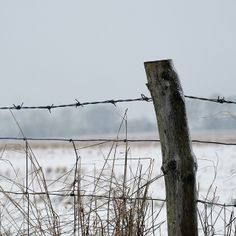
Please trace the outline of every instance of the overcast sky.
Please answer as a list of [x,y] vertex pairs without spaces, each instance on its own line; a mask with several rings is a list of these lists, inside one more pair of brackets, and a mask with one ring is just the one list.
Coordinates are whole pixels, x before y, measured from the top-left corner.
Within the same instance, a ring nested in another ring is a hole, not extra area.
[[145,85],[146,79],[143,63],[145,61],[172,58],[181,81],[185,94],[201,96],[210,96],[215,93],[219,93],[226,97],[232,95],[236,95],[236,13],[236,0],[200,0],[196,1],[123,0],[116,1],[110,0],[37,0],[0,0],[0,77],[1,95],[0,106],[23,103],[27,105],[36,105],[66,103],[74,102],[75,97],[81,102],[95,100],[139,97],[141,93],[149,95],[148,91]]

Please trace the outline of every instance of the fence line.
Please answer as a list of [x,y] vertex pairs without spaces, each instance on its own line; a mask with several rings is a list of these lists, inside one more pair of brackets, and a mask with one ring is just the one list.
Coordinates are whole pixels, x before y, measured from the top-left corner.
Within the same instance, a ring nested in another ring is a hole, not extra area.
[[[107,139],[103,138],[91,139],[81,139],[61,138],[32,138],[10,137],[0,137],[0,140],[25,141],[43,141],[41,142],[48,141],[68,142],[102,142],[106,143],[111,142],[121,142],[125,143],[128,142],[132,143],[149,142],[156,142],[160,143],[160,139]],[[222,142],[218,141],[198,140],[194,139],[193,138],[192,143],[207,144],[217,145],[232,146],[236,146],[236,143],[232,142]]]
[[[113,99],[101,101],[83,102],[82,103],[75,99],[76,103],[66,104],[55,105],[53,104],[49,105],[35,106],[24,106],[24,102],[19,105],[12,104],[14,106],[10,106],[0,107],[0,110],[24,110],[22,109],[29,110],[33,110],[37,109],[42,110],[48,110],[50,113],[52,109],[71,107],[75,107],[75,108],[79,107],[83,107],[89,105],[107,104],[111,104],[116,106],[117,103],[138,102],[148,102],[152,101],[152,97],[148,97],[143,94],[142,93],[140,98],[128,99],[116,99],[118,100]],[[217,98],[207,98],[194,96],[184,95],[185,98],[196,100],[212,102],[222,104],[236,104],[236,101],[226,100],[223,96],[222,98],[218,96]]]
[[[115,203],[118,200],[124,200],[125,203],[128,200],[132,201],[145,199],[149,202],[162,202],[164,205],[167,200],[159,198],[143,197],[139,197],[111,196],[95,194],[81,194],[79,188],[79,182],[78,185],[78,191],[75,191],[75,184],[73,191],[65,189],[62,191],[39,191],[29,190],[28,182],[27,178],[28,174],[28,164],[26,164],[26,172],[25,181],[26,179],[26,184],[25,188],[21,191],[12,191],[14,190],[6,191],[0,188],[0,193],[4,195],[9,195],[8,198],[11,199],[10,196],[11,195],[27,197],[27,212],[25,212],[27,224],[27,231],[30,236],[30,201],[30,197],[45,195],[48,197],[53,196],[68,198],[80,199],[84,198],[88,199],[92,198],[107,200],[114,200]],[[0,141],[8,141],[22,141],[26,142],[26,163],[27,163],[29,157],[27,155],[27,141],[49,141],[47,142],[53,141],[73,143],[74,142],[93,142],[97,145],[109,143],[143,143],[152,143],[150,142],[160,143],[160,139],[134,139],[125,137],[127,138],[81,138],[83,139],[75,138],[43,138],[21,137],[0,137]],[[0,110],[37,110],[35,109],[44,110],[48,110],[50,113],[52,109],[63,108],[69,107],[70,108],[75,107],[73,108],[83,107],[88,105],[111,104],[115,106],[117,103],[136,102],[151,102],[153,99],[142,94],[140,98],[128,99],[109,100],[99,101],[86,102],[80,103],[76,98],[75,100],[76,102],[71,104],[67,104],[44,106],[24,106],[24,104],[18,105],[13,104],[13,106],[5,107],[0,107]],[[219,207],[223,209],[236,209],[236,203],[226,204],[216,202],[212,201],[196,199],[197,203],[202,205],[206,207]],[[202,101],[211,102],[222,104],[236,104],[236,101],[225,100],[225,97],[213,99],[184,95],[185,98],[190,99]],[[202,144],[217,145],[232,146],[236,146],[236,142],[231,142],[208,140],[203,140],[193,139],[191,143]],[[77,218],[75,216],[74,225],[75,223],[74,232],[79,229],[79,224],[76,223]],[[151,184],[148,181],[147,184]],[[76,181],[73,182],[76,184]],[[76,210],[73,212],[76,213]]]

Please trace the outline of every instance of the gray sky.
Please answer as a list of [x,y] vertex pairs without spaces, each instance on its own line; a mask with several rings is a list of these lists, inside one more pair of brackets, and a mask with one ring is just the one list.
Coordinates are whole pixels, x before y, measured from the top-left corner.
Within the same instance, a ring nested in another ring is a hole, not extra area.
[[137,97],[142,93],[149,95],[148,91],[145,86],[146,78],[143,65],[144,61],[170,58],[174,60],[175,67],[180,77],[185,94],[201,96],[209,96],[215,93],[220,93],[226,97],[230,95],[235,95],[236,67],[236,0],[207,0],[192,1],[124,0],[115,1],[109,0],[75,0],[43,0],[37,1],[27,0],[0,0],[0,58],[1,106],[5,105],[18,104],[22,102],[26,105],[36,105],[66,103],[72,103],[76,97],[80,102],[96,100]]

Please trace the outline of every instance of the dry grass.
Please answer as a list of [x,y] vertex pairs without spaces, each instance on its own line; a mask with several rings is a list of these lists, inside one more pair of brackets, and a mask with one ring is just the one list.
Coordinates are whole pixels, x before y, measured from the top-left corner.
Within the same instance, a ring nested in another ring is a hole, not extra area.
[[201,235],[208,236],[220,235],[229,236],[236,236],[236,221],[234,209],[236,205],[232,204],[227,204],[229,205],[219,203],[219,196],[217,196],[217,188],[215,185],[215,181],[217,176],[218,164],[218,159],[216,163],[213,162],[212,165],[214,172],[213,178],[206,195],[202,200],[198,200],[198,208],[199,228],[199,232]]
[[[0,164],[8,167],[5,172],[0,172],[0,235],[100,235],[166,235],[166,231],[162,229],[165,219],[162,214],[165,209],[165,202],[151,197],[150,186],[163,176],[153,176],[154,161],[150,158],[144,158],[134,159],[128,156],[129,146],[125,144],[123,157],[118,159],[119,143],[113,142],[104,157],[103,164],[99,167],[92,163],[88,166],[82,163],[83,157],[79,155],[80,148],[95,148],[90,143],[82,145],[73,142],[69,145],[74,151],[74,164],[71,168],[65,167],[52,167],[42,168],[28,142],[25,142],[25,146],[19,145],[2,146]],[[235,235],[236,229],[236,219],[233,205],[229,206],[219,203],[213,179],[207,194],[198,204],[199,228],[199,235],[209,236],[218,235]],[[12,150],[12,149],[25,157],[24,169],[19,169],[6,158],[8,149]],[[217,174],[217,166],[215,166],[215,177]]]
[[75,153],[75,161],[74,166],[70,169],[64,168],[58,168],[55,170],[48,168],[43,170],[28,142],[25,142],[25,167],[24,172],[16,169],[4,156],[3,151],[1,161],[7,163],[10,171],[9,176],[1,175],[0,188],[1,195],[0,216],[0,235],[118,235],[154,235],[155,230],[161,226],[162,222],[158,222],[157,217],[163,206],[157,210],[154,206],[155,201],[149,195],[149,188],[152,183],[160,177],[152,178],[153,163],[153,159],[145,160],[146,165],[142,165],[142,159],[132,161],[125,153],[124,158],[117,159],[116,155],[118,144],[114,142],[111,147],[108,154],[104,159],[103,167],[97,171],[96,167],[88,173],[84,173],[83,166],[75,143],[73,141],[73,146]]

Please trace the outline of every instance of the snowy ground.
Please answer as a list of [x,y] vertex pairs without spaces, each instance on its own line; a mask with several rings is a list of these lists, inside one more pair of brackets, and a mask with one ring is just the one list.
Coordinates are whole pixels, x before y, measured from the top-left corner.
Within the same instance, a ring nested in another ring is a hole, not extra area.
[[[10,225],[12,218],[8,215],[7,211],[17,212],[10,204],[10,200],[9,195],[12,197],[17,196],[11,192],[24,192],[27,185],[29,191],[35,192],[46,191],[41,180],[36,180],[36,176],[42,176],[38,173],[42,171],[47,182],[47,190],[53,192],[61,192],[69,194],[73,189],[73,183],[76,170],[76,156],[72,143],[60,144],[62,143],[43,143],[29,142],[30,148],[28,151],[28,164],[26,161],[26,151],[25,142],[20,141],[18,142],[2,142],[0,145],[1,150],[0,169],[0,187],[5,191],[10,195],[3,194],[1,196],[0,206],[1,212],[0,216],[2,220],[0,226],[2,235]],[[160,145],[154,142],[150,143],[129,143],[127,147],[125,143],[121,143],[117,146],[111,143],[83,143],[79,142],[75,144],[79,160],[77,168],[80,168],[80,175],[89,183],[82,183],[82,190],[87,195],[95,193],[90,185],[100,175],[102,167],[104,176],[111,170],[114,163],[114,179],[118,182],[123,179],[124,171],[125,154],[127,150],[127,180],[134,178],[138,171],[142,171],[143,179],[148,178],[150,168],[153,164],[152,178],[161,175],[161,154]],[[217,202],[224,204],[234,204],[236,197],[236,146],[211,145],[201,144],[194,144],[193,149],[198,161],[198,166],[197,181],[199,193],[199,199]],[[154,199],[165,199],[164,180],[162,176],[152,183],[149,188],[149,195]],[[67,197],[65,198],[53,198],[52,203],[55,211],[66,212],[73,209],[73,199]],[[223,229],[226,223],[224,216],[220,216],[219,219],[211,220],[214,230],[222,235],[225,233]],[[215,207],[212,211],[213,215],[220,211],[223,214],[230,214],[233,208],[225,209]],[[166,235],[166,224],[164,223],[161,228],[156,231],[156,235]],[[159,223],[166,220],[165,211],[163,210],[158,219]],[[101,186],[95,192],[99,195],[106,194]],[[234,136],[219,136],[227,141],[232,141]],[[18,204],[25,209],[27,204],[19,199]],[[157,208],[162,206],[162,201],[154,203]],[[27,227],[22,223],[23,226],[18,225],[14,228],[19,228],[23,227],[26,231]],[[212,136],[201,135],[202,139],[212,138]],[[28,172],[26,169],[26,164],[28,167]],[[201,210],[204,206],[199,206]],[[16,229],[11,229],[14,233]],[[106,165],[104,164],[108,157]],[[28,177],[25,176],[27,171]],[[49,231],[46,235],[50,235]]]

